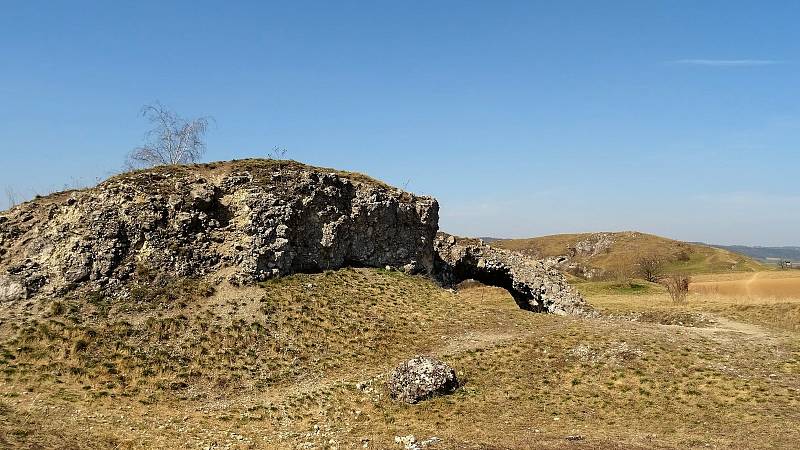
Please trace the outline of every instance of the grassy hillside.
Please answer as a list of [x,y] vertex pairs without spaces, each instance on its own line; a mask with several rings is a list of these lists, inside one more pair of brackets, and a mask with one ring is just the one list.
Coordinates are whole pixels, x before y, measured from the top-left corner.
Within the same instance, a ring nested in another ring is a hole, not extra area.
[[[395,436],[438,437],[435,449],[620,448],[790,448],[799,440],[800,344],[795,334],[783,335],[764,330],[748,334],[703,319],[710,304],[693,299],[683,307],[671,306],[657,285],[645,293],[587,293],[590,302],[619,318],[581,319],[520,311],[506,291],[479,286],[450,293],[424,278],[370,269],[350,269],[311,275],[295,275],[246,289],[183,281],[159,290],[143,286],[128,300],[112,300],[96,296],[0,305],[0,448],[247,448],[294,449],[397,448]],[[390,401],[384,384],[387,374],[399,361],[419,353],[436,355],[454,366],[464,384],[455,394],[411,406]],[[747,320],[751,310],[735,310],[737,320]],[[726,314],[733,310],[724,304],[714,310]]]
[[520,252],[539,258],[563,256],[569,257],[569,262],[595,270],[601,277],[633,270],[636,264],[637,259],[643,256],[655,256],[664,260],[668,271],[679,271],[693,274],[756,271],[766,269],[761,264],[745,256],[722,249],[696,244],[687,243],[638,232],[565,234],[523,239],[499,240],[490,243],[494,246]]

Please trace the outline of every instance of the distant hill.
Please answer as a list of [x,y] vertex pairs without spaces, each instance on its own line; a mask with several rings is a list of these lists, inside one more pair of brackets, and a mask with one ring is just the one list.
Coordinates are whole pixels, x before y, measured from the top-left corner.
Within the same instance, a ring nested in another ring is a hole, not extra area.
[[538,237],[526,239],[503,239],[490,242],[494,246],[516,251],[542,259],[548,259],[555,265],[577,277],[587,279],[607,279],[622,274],[630,274],[636,266],[636,260],[643,256],[656,256],[666,261],[666,269],[694,274],[751,271],[764,270],[764,266],[749,257],[724,249],[701,244],[683,242],[639,232],[602,232],[600,233],[566,234]]
[[737,245],[728,246],[709,244],[712,246],[748,256],[761,261],[766,261],[779,259],[788,260],[794,262],[800,262],[800,247],[795,246],[775,247],[747,246]]

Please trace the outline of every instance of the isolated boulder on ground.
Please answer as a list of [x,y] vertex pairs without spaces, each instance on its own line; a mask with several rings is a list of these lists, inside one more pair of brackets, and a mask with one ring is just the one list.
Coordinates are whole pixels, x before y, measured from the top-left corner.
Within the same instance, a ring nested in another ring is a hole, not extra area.
[[451,393],[457,389],[459,385],[455,370],[442,361],[426,356],[417,356],[399,365],[391,374],[388,381],[388,387],[392,398],[410,404],[414,404],[432,397]]
[[17,300],[25,298],[26,293],[25,288],[11,277],[0,275],[0,302]]

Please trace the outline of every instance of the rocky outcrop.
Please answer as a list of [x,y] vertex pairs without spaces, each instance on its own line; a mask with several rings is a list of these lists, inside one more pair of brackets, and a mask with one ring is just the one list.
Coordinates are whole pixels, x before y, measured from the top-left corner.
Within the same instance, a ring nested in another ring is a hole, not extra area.
[[563,315],[572,315],[593,316],[597,313],[589,307],[577,291],[568,284],[562,273],[541,261],[511,251],[494,248],[477,239],[460,238],[439,232],[433,245],[437,253],[436,271],[442,282],[448,285],[454,285],[464,280],[473,279],[485,284],[504,288],[509,291],[520,308],[531,311],[548,312]]
[[459,385],[456,375],[455,370],[443,362],[434,358],[425,356],[417,356],[399,365],[391,374],[387,383],[391,397],[396,400],[402,401],[410,404],[414,404],[432,397],[451,393],[457,389]]
[[116,176],[91,189],[62,192],[28,202],[0,214],[0,302],[42,296],[60,296],[75,291],[98,291],[105,296],[126,297],[132,285],[157,283],[189,277],[217,280],[225,279],[234,284],[248,284],[298,272],[314,272],[346,266],[395,267],[410,273],[434,274],[448,285],[469,278],[508,289],[521,309],[562,314],[589,314],[593,312],[556,269],[523,255],[490,247],[477,240],[463,239],[441,233],[437,238],[438,204],[434,198],[414,196],[363,175],[307,166],[293,161],[247,160],[197,165],[160,167]]
[[610,251],[615,242],[615,233],[609,233],[601,232],[587,235],[584,239],[577,241],[574,245],[567,248],[569,254],[548,257],[544,259],[545,264],[552,266],[557,269],[585,279],[593,279],[603,274],[602,270],[585,263],[585,261],[593,257]]
[[345,266],[401,267],[410,272],[430,273],[434,269],[433,240],[438,227],[438,204],[434,198],[415,196],[359,174],[312,167],[289,161],[248,160],[190,166],[162,167],[120,175],[90,189],[60,193],[34,200],[0,213],[0,301],[43,295],[61,295],[79,288],[103,291],[107,295],[124,295],[127,281],[156,272],[161,276],[190,277],[221,274],[234,283],[249,283],[297,272],[313,272]]

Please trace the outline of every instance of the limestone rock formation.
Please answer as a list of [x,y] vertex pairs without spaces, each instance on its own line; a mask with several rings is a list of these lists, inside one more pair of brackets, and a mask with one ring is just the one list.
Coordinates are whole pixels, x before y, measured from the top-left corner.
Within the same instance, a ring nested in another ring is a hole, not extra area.
[[423,356],[417,356],[397,366],[391,374],[387,383],[391,397],[407,403],[414,404],[437,395],[441,395],[451,393],[457,389],[459,385],[456,375],[455,370],[443,362],[431,357]]
[[91,189],[58,193],[29,202],[0,213],[0,302],[40,295],[61,295],[79,288],[102,291],[106,295],[124,296],[127,282],[148,272],[177,278],[220,274],[235,283],[249,283],[291,273],[317,271],[345,266],[404,267],[407,271],[430,273],[433,269],[433,240],[438,227],[438,204],[434,198],[415,196],[359,174],[312,167],[289,161],[247,160],[189,166],[160,167],[116,176]]
[[541,261],[507,250],[494,248],[477,239],[460,238],[440,232],[433,243],[437,254],[436,273],[445,285],[453,285],[468,279],[474,279],[488,285],[503,287],[509,291],[520,308],[527,310],[565,315],[595,316],[596,312],[589,306],[576,290],[569,285],[561,272]]
[[414,196],[363,175],[307,166],[293,161],[245,160],[187,166],[167,166],[129,173],[112,178],[91,189],[62,192],[28,202],[0,214],[0,302],[43,296],[56,297],[75,291],[99,291],[103,296],[126,297],[132,284],[162,282],[189,277],[226,279],[233,284],[246,284],[299,272],[313,272],[346,266],[395,267],[410,273],[434,274],[447,285],[469,278],[507,288],[522,309],[560,314],[589,314],[593,312],[555,269],[523,255],[490,247],[477,240],[462,239],[441,233],[437,239],[438,204],[434,198]]
[[[598,233],[592,233],[568,248],[568,254],[548,257],[544,259],[545,264],[552,266],[557,269],[563,271],[579,276],[585,279],[593,279],[603,274],[602,270],[579,261],[610,251],[615,242],[615,233],[600,232]],[[636,235],[636,232],[630,234]]]

